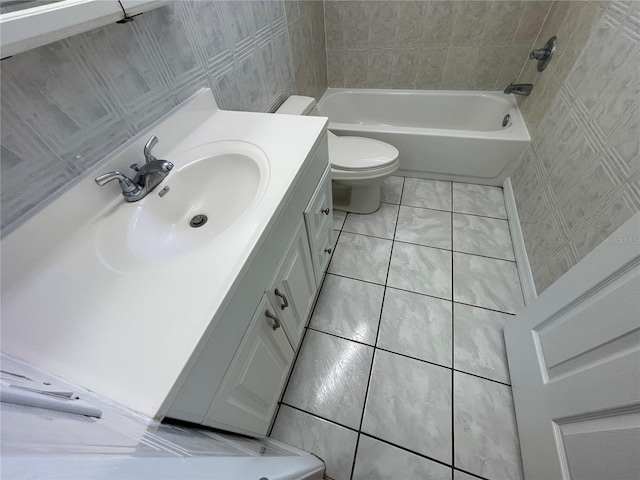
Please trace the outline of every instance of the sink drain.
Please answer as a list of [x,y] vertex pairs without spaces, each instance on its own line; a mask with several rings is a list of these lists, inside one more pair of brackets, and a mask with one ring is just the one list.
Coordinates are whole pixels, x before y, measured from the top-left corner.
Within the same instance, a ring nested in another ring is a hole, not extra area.
[[208,217],[205,215],[199,214],[201,215],[195,215],[190,221],[190,226],[194,228],[197,228],[203,226],[208,221]]

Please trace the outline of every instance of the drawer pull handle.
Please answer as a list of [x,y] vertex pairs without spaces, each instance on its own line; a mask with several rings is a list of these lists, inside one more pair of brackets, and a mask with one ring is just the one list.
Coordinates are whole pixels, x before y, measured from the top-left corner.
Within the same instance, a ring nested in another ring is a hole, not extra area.
[[289,303],[287,297],[283,294],[276,288],[274,294],[275,292],[275,295],[281,298],[283,302],[281,306],[282,311],[283,310],[289,306]]
[[324,249],[324,253],[325,252],[329,254],[333,253],[332,252],[332,248],[328,248]]
[[328,215],[330,214],[330,210],[327,206],[327,208],[321,210],[321,213],[325,213],[323,214]]
[[266,310],[265,311],[265,316],[273,320],[274,322],[273,329],[274,331],[281,327],[281,325],[280,321],[277,316],[273,315],[268,309]]

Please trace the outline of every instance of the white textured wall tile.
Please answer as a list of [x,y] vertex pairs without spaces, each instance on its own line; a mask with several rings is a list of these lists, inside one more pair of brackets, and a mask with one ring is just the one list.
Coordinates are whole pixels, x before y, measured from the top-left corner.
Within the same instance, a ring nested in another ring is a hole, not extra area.
[[[528,54],[543,24],[550,1],[458,0],[348,0],[325,0],[326,45],[329,51],[328,62],[329,76],[328,85],[332,87],[363,88],[501,90],[511,81],[515,81],[528,60]],[[361,52],[362,58],[368,49],[369,58],[381,58],[381,50],[390,51],[394,60],[390,79],[380,62],[369,60],[368,64],[355,66],[347,57],[356,55],[348,50]],[[479,48],[484,54],[475,64]],[[407,51],[416,51],[409,58]]]
[[[80,173],[99,162],[114,149],[202,87],[211,87],[222,109],[272,111],[295,90],[289,35],[285,18],[285,4],[279,0],[259,0],[249,2],[184,0],[136,16],[133,23],[110,25],[17,55],[2,61],[2,104],[3,120],[2,143],[2,235],[62,191]],[[307,16],[305,26],[312,39],[303,38],[301,55],[308,75],[304,93],[320,97],[326,88],[326,70],[322,3],[308,1],[300,11],[297,2],[288,2],[288,11]],[[12,112],[12,123],[5,120],[5,112]]]
[[[533,136],[533,146],[523,158],[513,175],[514,192],[528,255],[538,293],[550,285],[640,209],[638,181],[640,177],[640,83],[638,75],[640,67],[640,26],[633,21],[631,5],[614,2],[604,5],[607,9],[603,15],[598,5],[579,4],[567,5],[565,22],[573,23],[568,27],[558,27],[574,33],[567,41],[569,50],[556,61],[563,67],[552,77],[564,80],[557,95],[551,102]],[[572,66],[566,64],[573,54],[578,58]],[[591,30],[592,18],[599,18],[597,25]],[[578,57],[580,41],[585,45]]]

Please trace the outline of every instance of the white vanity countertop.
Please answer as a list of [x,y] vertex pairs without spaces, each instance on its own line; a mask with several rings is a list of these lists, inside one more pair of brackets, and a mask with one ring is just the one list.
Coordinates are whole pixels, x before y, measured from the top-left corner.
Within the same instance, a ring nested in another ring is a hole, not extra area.
[[[2,351],[110,398],[148,416],[161,415],[160,408],[201,340],[211,332],[240,280],[245,268],[268,232],[305,167],[327,124],[326,118],[223,111],[218,109],[209,90],[203,90],[140,137],[121,148],[63,195],[2,240]],[[161,139],[154,152],[157,157],[172,160],[172,156],[193,147],[214,141],[239,140],[252,143],[262,149],[269,160],[269,183],[263,196],[247,219],[196,251],[131,272],[116,271],[105,264],[97,253],[96,240],[99,218],[117,205],[125,204],[116,182],[101,189],[92,181],[96,175],[115,169],[126,171],[131,163],[143,161],[142,146],[152,133]]]

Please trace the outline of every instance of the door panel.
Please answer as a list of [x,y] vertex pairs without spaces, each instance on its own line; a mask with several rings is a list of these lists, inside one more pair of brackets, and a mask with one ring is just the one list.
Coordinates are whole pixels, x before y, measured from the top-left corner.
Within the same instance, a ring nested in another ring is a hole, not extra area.
[[525,477],[530,479],[639,478],[640,419],[640,213],[616,232],[543,293],[507,324],[504,331],[520,438]]
[[292,346],[296,350],[299,343],[316,294],[317,288],[306,229],[303,221],[301,221],[290,246],[286,253],[275,277],[274,284],[269,290],[269,296],[274,305],[279,305],[278,311],[282,318],[283,326]]
[[[574,478],[595,480],[610,479],[633,479],[640,478],[640,454],[637,449],[640,432],[640,414],[633,413],[579,421],[560,425],[560,429],[566,457],[568,461],[568,468]],[[609,445],[608,449],[604,450],[598,447],[602,445]]]
[[284,383],[293,359],[294,353],[282,328],[273,329],[274,321],[264,314],[267,310],[272,314],[278,314],[265,295],[260,303],[249,328],[210,407],[203,424],[231,431],[258,436],[266,435]]
[[321,180],[304,213],[305,220],[316,279],[316,283],[319,285],[328,266],[329,261],[331,257],[333,213],[330,167],[328,167],[325,172]]

